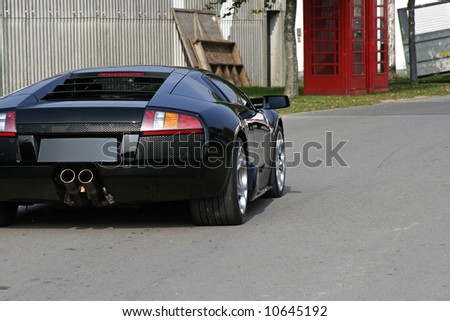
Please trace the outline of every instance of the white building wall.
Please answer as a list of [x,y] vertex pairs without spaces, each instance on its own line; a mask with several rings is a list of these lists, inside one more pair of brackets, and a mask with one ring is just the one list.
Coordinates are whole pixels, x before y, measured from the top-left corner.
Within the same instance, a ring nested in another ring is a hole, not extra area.
[[298,61],[299,73],[300,77],[303,78],[304,64],[304,45],[303,38],[304,40],[303,33],[303,23],[304,25],[303,18],[303,1],[297,1],[296,27],[297,45],[297,57]]
[[[405,56],[404,52],[400,27],[397,9],[402,8],[406,8],[407,6],[408,0],[395,0],[396,12],[395,33],[396,67],[398,73],[406,73],[406,69],[407,69],[405,60]],[[434,3],[440,1],[420,0],[416,0],[416,6],[425,4]]]

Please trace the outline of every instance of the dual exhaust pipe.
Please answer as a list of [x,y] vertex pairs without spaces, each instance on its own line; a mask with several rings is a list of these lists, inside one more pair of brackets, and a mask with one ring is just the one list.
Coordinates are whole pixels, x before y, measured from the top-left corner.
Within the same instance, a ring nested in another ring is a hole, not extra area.
[[62,170],[59,177],[61,182],[64,184],[66,191],[66,196],[63,202],[71,206],[75,205],[82,206],[86,204],[89,199],[93,205],[110,205],[114,204],[114,199],[111,194],[108,193],[104,186],[101,190],[103,193],[103,197],[100,196],[99,190],[99,186],[96,180],[93,172],[89,169],[82,169],[77,176],[73,169],[67,168]]

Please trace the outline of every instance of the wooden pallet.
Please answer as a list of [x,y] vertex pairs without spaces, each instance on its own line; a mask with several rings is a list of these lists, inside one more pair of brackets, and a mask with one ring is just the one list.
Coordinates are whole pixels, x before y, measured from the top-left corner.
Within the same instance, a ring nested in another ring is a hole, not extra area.
[[236,44],[234,42],[203,40],[197,39],[192,41],[192,45],[198,61],[199,67],[213,72],[218,75],[223,77],[237,86],[251,86],[244,66]]
[[209,11],[201,11],[181,9],[173,9],[173,13],[180,36],[191,66],[208,70],[226,79],[237,86],[250,86],[250,82],[238,49],[236,43],[224,40],[217,18],[214,14]]

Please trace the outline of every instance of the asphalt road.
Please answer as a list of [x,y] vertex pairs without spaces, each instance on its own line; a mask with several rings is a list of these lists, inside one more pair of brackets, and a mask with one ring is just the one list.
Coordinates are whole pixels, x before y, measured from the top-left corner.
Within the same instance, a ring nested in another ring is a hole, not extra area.
[[450,300],[450,96],[380,104],[376,106],[285,116],[286,137],[294,143],[288,151],[290,161],[312,141],[325,147],[322,151],[311,147],[307,161],[325,160],[326,132],[333,132],[332,148],[340,141],[348,141],[338,152],[348,166],[340,166],[334,158],[332,166],[307,167],[304,163],[288,169],[287,194],[280,199],[259,199],[249,206],[250,220],[242,226],[220,227],[196,227],[191,224],[185,203],[173,204],[160,204],[137,210],[58,211],[50,207],[38,206],[21,210],[18,224],[0,230],[0,300]]

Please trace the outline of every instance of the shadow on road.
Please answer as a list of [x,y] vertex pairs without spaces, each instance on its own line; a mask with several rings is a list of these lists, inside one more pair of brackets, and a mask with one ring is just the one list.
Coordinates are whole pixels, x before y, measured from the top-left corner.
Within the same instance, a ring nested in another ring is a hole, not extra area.
[[[19,209],[19,214],[16,223],[9,228],[23,229],[67,229],[71,228],[80,229],[135,228],[158,228],[191,227],[195,226],[192,221],[190,216],[189,201],[175,202],[153,203],[139,206],[129,207],[105,208],[75,208],[71,209],[42,204],[26,207],[22,205]],[[262,197],[248,204],[247,211],[247,224],[256,216],[264,213],[269,205],[274,199]],[[290,186],[286,186],[286,193],[301,193],[298,191],[294,191]],[[283,197],[277,200],[282,201]]]
[[186,202],[171,202],[169,203],[156,203],[132,207],[67,209],[49,205],[36,205],[28,207],[20,207],[18,217],[16,222],[11,228],[44,229],[64,229],[68,228],[85,229],[129,228],[138,228],[149,227],[156,228],[193,226],[189,212],[189,204]]
[[[155,203],[127,208],[123,207],[113,208],[97,208],[71,209],[61,208],[51,205],[46,205],[40,204],[27,207],[23,206],[19,208],[19,213],[16,223],[9,228],[22,229],[68,229],[73,228],[77,229],[138,228],[158,228],[191,227],[195,226],[191,219],[189,206],[189,202],[172,202],[168,203]],[[247,213],[247,224],[257,215],[264,213],[267,206],[274,200],[262,198],[248,204]]]

